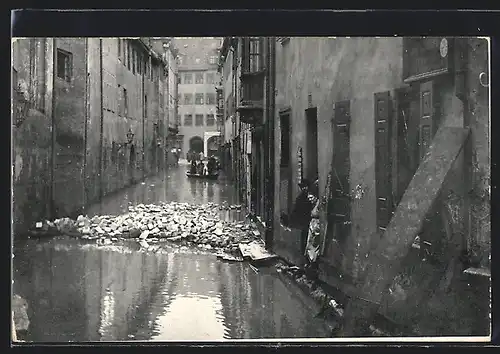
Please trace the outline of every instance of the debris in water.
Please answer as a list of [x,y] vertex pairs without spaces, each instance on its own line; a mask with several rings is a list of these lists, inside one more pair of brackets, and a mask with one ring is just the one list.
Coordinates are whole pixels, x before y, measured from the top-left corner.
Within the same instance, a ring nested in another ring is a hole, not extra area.
[[56,219],[53,224],[49,221],[41,221],[36,223],[33,234],[37,235],[52,236],[63,234],[90,240],[96,240],[100,244],[107,244],[124,239],[135,239],[139,241],[150,241],[155,242],[159,240],[193,246],[200,245],[205,249],[213,249],[220,253],[228,254],[238,260],[243,256],[240,252],[241,246],[247,244],[252,250],[248,255],[253,260],[266,259],[275,256],[267,253],[261,242],[254,243],[260,240],[260,235],[255,224],[247,221],[232,221],[221,218],[220,209],[241,209],[241,206],[230,206],[226,203],[219,205],[214,203],[200,204],[194,204],[174,202],[164,202],[157,204],[141,204],[128,206],[128,212],[121,215],[98,215],[90,217],[81,214],[75,221],[68,218]]

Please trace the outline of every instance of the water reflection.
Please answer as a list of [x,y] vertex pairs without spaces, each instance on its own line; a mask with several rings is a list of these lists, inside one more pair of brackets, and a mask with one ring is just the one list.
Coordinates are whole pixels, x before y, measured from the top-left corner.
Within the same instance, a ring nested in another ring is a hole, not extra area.
[[230,182],[221,177],[218,181],[198,179],[188,179],[185,174],[187,170],[187,166],[172,167],[172,168],[146,180],[138,183],[123,190],[104,197],[101,202],[88,208],[86,212],[89,216],[102,214],[115,215],[121,214],[128,211],[128,205],[146,204],[173,201],[200,204],[212,202],[217,203],[226,202],[230,204],[237,204],[237,197]]
[[30,325],[27,340],[34,341],[93,341],[126,339],[128,334],[133,330],[135,318],[141,318],[149,305],[151,297],[157,290],[166,271],[166,254],[151,255],[118,247],[110,248],[99,248],[95,246],[81,247],[76,240],[60,239],[39,243],[30,240],[21,248],[14,249],[14,292],[22,295],[28,302]]
[[301,301],[277,276],[272,269],[262,269],[257,275],[244,263],[222,263],[210,254],[194,253],[189,250],[170,250],[151,254],[134,250],[126,246],[110,246],[80,245],[77,240],[58,239],[44,242],[30,241],[15,250],[14,267],[14,292],[25,298],[28,303],[30,326],[27,337],[28,341],[65,341],[164,340],[219,340],[235,338],[261,338],[326,337],[328,333],[322,321],[315,318]]

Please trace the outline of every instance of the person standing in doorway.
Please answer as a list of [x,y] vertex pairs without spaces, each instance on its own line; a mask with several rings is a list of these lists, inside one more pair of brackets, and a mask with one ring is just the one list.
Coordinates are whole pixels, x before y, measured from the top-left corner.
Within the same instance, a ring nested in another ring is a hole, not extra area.
[[309,226],[311,219],[311,212],[314,206],[310,195],[311,183],[305,178],[299,185],[300,190],[295,202],[293,210],[289,217],[281,219],[284,225],[289,227],[300,230],[300,251],[304,258],[304,265],[308,264],[306,256],[305,258],[307,241],[309,230]]
[[305,250],[306,264],[306,275],[310,278],[316,278],[317,274],[317,258],[319,254],[320,234],[319,205],[320,205],[319,190],[319,182],[317,178],[310,190],[308,198],[313,207],[310,213],[310,219],[308,229],[307,241]]

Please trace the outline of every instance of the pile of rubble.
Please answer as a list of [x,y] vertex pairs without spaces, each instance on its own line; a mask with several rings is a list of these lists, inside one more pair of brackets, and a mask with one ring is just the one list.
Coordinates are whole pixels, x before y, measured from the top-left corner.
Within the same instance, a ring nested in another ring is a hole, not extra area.
[[162,204],[146,205],[141,204],[134,207],[129,207],[129,212],[125,214],[116,216],[107,215],[95,216],[91,218],[81,215],[75,220],[68,218],[57,219],[53,222],[47,221],[37,223],[33,234],[65,234],[105,244],[110,244],[121,239],[137,239],[137,241],[157,242],[166,241],[181,242],[189,244],[198,244],[207,249],[216,249],[235,254],[239,251],[238,244],[243,243],[249,243],[256,240],[260,240],[260,234],[254,224],[243,221],[231,221],[221,220],[219,215],[221,209],[238,209],[238,206],[234,207],[211,203],[200,205],[184,203],[171,202]]

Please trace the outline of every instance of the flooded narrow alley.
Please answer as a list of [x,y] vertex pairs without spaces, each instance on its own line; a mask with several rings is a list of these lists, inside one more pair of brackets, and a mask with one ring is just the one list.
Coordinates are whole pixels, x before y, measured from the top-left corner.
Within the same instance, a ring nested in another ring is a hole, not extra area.
[[[105,341],[138,340],[144,341],[185,340],[208,340],[274,338],[327,337],[329,332],[323,320],[316,318],[294,286],[280,278],[273,267],[261,268],[256,272],[245,262],[228,263],[218,260],[214,254],[178,245],[147,250],[142,249],[134,239],[106,246],[67,237],[58,237],[53,239],[40,240],[34,239],[16,243],[14,251],[14,293],[26,300],[30,325],[23,338],[27,341]],[[232,186],[222,178],[218,181],[188,180],[185,175],[186,166],[182,165],[113,195],[88,209],[89,216],[101,214],[115,215],[127,212],[128,206],[173,201],[198,204],[227,202],[236,204],[236,197]],[[225,219],[244,218],[244,211],[223,211]]]

